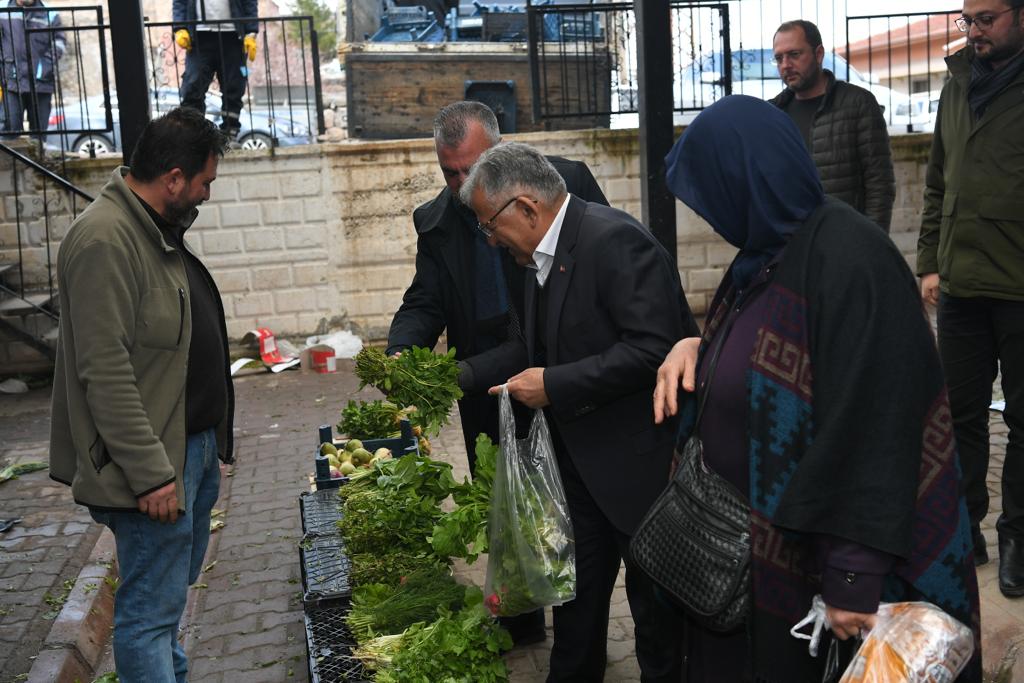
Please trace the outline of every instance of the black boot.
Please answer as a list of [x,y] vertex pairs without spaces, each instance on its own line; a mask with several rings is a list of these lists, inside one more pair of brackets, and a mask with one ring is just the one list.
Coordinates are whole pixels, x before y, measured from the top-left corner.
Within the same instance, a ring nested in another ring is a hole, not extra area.
[[989,563],[989,557],[985,537],[978,526],[974,526],[971,531],[973,544],[973,557],[975,566],[981,566]]
[[1005,597],[1017,597],[1024,596],[1024,538],[1018,538],[999,536],[999,589]]

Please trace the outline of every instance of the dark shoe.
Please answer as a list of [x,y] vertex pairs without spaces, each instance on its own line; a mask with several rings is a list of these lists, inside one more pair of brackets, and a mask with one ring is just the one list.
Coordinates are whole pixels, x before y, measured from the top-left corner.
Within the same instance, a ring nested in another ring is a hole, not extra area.
[[999,589],[1005,597],[1017,597],[1024,596],[1024,538],[1021,539],[1001,536],[998,543],[999,547]]
[[511,635],[513,642],[513,647],[519,647],[544,642],[547,638],[544,609],[536,610],[536,611],[513,617],[500,617],[499,622]]
[[979,527],[972,527],[973,555],[975,567],[984,565],[989,562],[989,555],[987,550],[987,546],[985,538]]

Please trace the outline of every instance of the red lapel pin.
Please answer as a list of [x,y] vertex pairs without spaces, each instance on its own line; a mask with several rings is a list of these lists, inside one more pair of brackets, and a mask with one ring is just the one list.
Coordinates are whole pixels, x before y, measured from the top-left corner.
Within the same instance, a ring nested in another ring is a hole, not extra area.
[[566,272],[566,269],[564,265],[560,265],[559,267],[559,271],[563,273]]

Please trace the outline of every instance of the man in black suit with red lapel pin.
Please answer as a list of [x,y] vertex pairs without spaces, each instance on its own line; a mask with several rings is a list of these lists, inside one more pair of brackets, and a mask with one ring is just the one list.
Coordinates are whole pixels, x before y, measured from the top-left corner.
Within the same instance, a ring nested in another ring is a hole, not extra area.
[[[644,681],[681,681],[682,671],[682,619],[656,595],[653,583],[630,562],[628,540],[644,514],[668,482],[676,428],[674,420],[655,426],[650,405],[658,366],[677,339],[700,334],[685,299],[677,270],[666,251],[643,226],[624,212],[585,201],[566,192],[564,181],[542,154],[525,144],[509,143],[493,147],[482,154],[462,186],[461,199],[473,209],[489,242],[507,249],[517,264],[530,270],[524,288],[522,336],[491,351],[492,383],[507,383],[511,396],[531,408],[543,408],[549,422],[573,526],[577,557],[577,598],[554,609],[554,639],[548,681],[602,681],[605,669],[609,602],[621,562],[625,558],[627,594],[636,629],[636,651]],[[515,368],[515,376],[497,374]]]

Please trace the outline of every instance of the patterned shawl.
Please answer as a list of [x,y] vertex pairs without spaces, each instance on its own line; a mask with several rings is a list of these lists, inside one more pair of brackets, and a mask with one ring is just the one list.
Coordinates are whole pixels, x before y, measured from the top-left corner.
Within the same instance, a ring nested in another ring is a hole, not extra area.
[[[766,292],[768,310],[760,327],[748,377],[750,409],[750,469],[752,520],[754,612],[749,629],[754,680],[767,683],[820,682],[822,663],[807,656],[806,643],[792,639],[787,630],[805,615],[818,588],[807,539],[816,533],[838,536],[900,557],[887,581],[882,601],[927,600],[974,629],[978,654],[958,681],[981,681],[978,597],[966,507],[959,493],[960,474],[944,382],[932,334],[922,311],[915,281],[898,250],[879,229],[846,205],[830,199],[792,236]],[[728,275],[713,304],[705,339],[713,338],[733,294]]]

